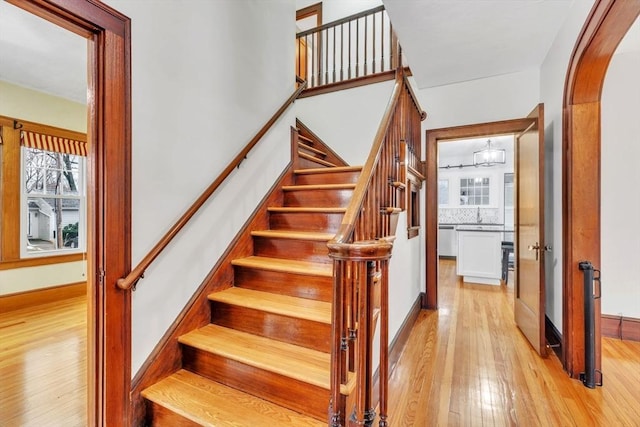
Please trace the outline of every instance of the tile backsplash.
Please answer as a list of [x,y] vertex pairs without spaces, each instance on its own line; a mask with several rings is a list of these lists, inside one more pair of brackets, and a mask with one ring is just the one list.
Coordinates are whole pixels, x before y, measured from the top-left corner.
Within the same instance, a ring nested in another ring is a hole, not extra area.
[[[455,224],[478,223],[478,208],[439,208],[439,223],[446,224]],[[495,224],[500,223],[499,209],[495,208],[480,208],[480,214],[481,222],[485,224]]]

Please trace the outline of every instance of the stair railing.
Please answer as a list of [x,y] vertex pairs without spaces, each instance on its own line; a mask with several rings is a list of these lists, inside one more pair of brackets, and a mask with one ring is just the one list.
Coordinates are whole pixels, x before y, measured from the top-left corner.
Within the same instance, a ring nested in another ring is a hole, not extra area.
[[252,149],[262,138],[272,126],[298,97],[303,90],[307,87],[307,82],[301,78],[297,76],[296,81],[297,85],[296,89],[257,133],[238,154],[226,167],[222,172],[203,192],[149,252],[127,276],[117,280],[117,286],[123,290],[134,289],[139,280],[144,277],[144,273],[153,261],[157,258],[173,239],[229,176],[241,163]]
[[296,34],[296,68],[297,74],[308,81],[311,88],[387,72],[393,72],[401,62],[398,41],[384,7],[380,6]]
[[[329,243],[329,255],[334,261],[334,278],[332,324],[331,381],[331,399],[329,411],[329,423],[330,427],[371,425],[375,417],[373,405],[373,339],[376,317],[380,317],[379,414],[381,427],[387,426],[388,362],[388,264],[391,255],[398,215],[405,205],[405,191],[407,163],[420,164],[420,150],[421,142],[420,122],[426,118],[404,74],[403,68],[398,66],[395,86],[375,137],[372,148],[355,188],[354,193],[337,234]],[[345,394],[355,396],[353,404]],[[340,413],[340,407],[345,407],[348,413]],[[351,391],[354,380],[356,389]]]

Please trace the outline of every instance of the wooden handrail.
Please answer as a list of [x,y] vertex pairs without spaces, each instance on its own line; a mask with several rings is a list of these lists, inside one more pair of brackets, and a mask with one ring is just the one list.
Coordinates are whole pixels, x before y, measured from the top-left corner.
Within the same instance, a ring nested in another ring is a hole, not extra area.
[[381,148],[398,101],[403,83],[403,80],[397,75],[393,91],[375,136],[373,144],[367,160],[362,170],[350,202],[347,208],[341,224],[335,236],[329,243],[333,245],[344,243],[348,243],[353,233],[365,196],[373,175],[373,171],[379,157]]
[[[329,412],[329,426],[333,427],[370,425],[375,416],[372,381],[373,369],[372,354],[377,311],[379,315],[380,340],[379,381],[379,410],[380,426],[387,426],[388,380],[388,264],[396,234],[397,220],[406,203],[407,170],[413,165],[420,164],[421,121],[427,116],[421,109],[401,67],[397,67],[396,81],[388,104],[378,127],[369,155],[358,180],[352,197],[337,233],[328,244],[329,256],[333,261],[334,273],[331,348],[331,388]],[[349,408],[341,407],[342,387],[348,383],[351,375],[354,379],[354,404]]]
[[168,231],[151,250],[126,277],[117,280],[117,285],[120,289],[127,290],[131,289],[142,278],[145,271],[149,266],[167,246],[226,179],[231,173],[246,157],[251,150],[295,100],[306,87],[308,83],[296,76],[296,81],[300,84],[297,88],[241,151],[227,166],[223,171],[205,190],[195,201],[191,206]]

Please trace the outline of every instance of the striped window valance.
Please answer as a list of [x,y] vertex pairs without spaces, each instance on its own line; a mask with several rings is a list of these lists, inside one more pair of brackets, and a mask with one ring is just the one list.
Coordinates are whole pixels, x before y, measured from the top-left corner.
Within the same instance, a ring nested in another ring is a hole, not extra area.
[[86,142],[44,134],[28,131],[23,131],[21,134],[21,144],[26,147],[55,152],[85,156],[87,155],[87,146]]

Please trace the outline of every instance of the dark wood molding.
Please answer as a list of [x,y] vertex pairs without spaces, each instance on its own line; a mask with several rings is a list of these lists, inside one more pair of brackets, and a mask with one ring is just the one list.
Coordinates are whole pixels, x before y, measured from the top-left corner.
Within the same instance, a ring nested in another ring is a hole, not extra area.
[[74,253],[72,254],[65,254],[40,257],[27,258],[13,261],[0,261],[0,271],[29,267],[48,265],[72,262],[85,260],[88,254],[84,253]]
[[628,317],[603,314],[601,317],[601,328],[602,336],[605,337],[617,338],[623,340],[636,341],[640,342],[640,319]]
[[128,426],[130,422],[128,393],[130,389],[131,294],[115,287],[116,280],[130,270],[131,229],[131,110],[130,19],[97,0],[10,0],[17,6],[88,39],[88,89],[89,95],[87,138],[92,147],[87,158],[88,272],[87,276],[88,308],[88,373],[87,377],[88,403],[88,424],[98,426]]
[[301,93],[300,98],[302,98],[324,94],[338,91],[345,90],[395,79],[395,70],[388,71],[342,81],[314,87],[306,89]]
[[322,12],[322,2],[319,2],[300,9],[296,11],[296,21],[312,16],[316,15],[317,19],[316,24],[317,27],[321,26],[323,21]]
[[338,166],[348,166],[348,163],[340,156],[327,144],[323,140],[301,121],[298,119],[296,119],[296,127],[298,128],[299,134],[306,137],[312,139],[316,143],[322,147],[321,150],[328,154],[326,160]]
[[[397,332],[389,346],[389,354],[388,358],[389,366],[389,377],[391,377],[399,359],[401,356],[411,332],[421,310],[422,303],[421,302],[424,298],[424,293],[421,293],[416,299],[406,316],[401,326]],[[376,399],[373,403],[374,408],[378,405],[379,391],[380,384],[379,369],[375,373],[373,379],[373,391],[372,395]]]
[[211,319],[211,309],[207,294],[233,286],[234,274],[231,260],[254,254],[251,231],[257,229],[269,229],[267,207],[272,206],[278,206],[282,204],[283,194],[280,187],[294,183],[291,163],[286,168],[229,245],[227,249],[198,288],[146,360],[132,381],[131,401],[132,405],[133,425],[138,426],[144,425],[145,419],[145,403],[140,393],[149,386],[180,369],[182,362],[182,353],[178,340],[179,336],[210,323]]
[[562,360],[562,335],[551,321],[548,316],[545,315],[545,337],[547,342],[549,346],[555,353],[560,360]]
[[[577,379],[584,370],[584,293],[582,283],[583,279],[577,265],[581,261],[590,261],[596,268],[600,267],[600,166],[601,153],[600,102],[602,89],[608,65],[618,45],[640,13],[640,0],[597,0],[594,5],[579,35],[570,59],[565,82],[563,104],[563,149],[562,170],[563,192],[563,338],[563,366],[570,376]],[[596,300],[596,337],[601,336],[600,300]],[[596,369],[601,369],[600,340],[596,340]]]
[[5,295],[0,295],[0,313],[5,313],[9,311],[27,308],[39,305],[63,300],[80,296],[87,294],[87,282],[79,282],[75,283],[39,289]]
[[438,212],[437,189],[438,167],[437,161],[438,151],[438,142],[443,141],[493,135],[499,135],[519,133],[526,129],[531,123],[531,119],[522,118],[516,119],[435,129],[426,130],[426,218],[425,231],[426,253],[426,283],[425,300],[422,308],[437,309],[438,305],[437,287],[438,273],[437,238],[438,234]]

